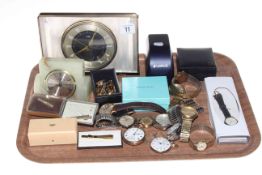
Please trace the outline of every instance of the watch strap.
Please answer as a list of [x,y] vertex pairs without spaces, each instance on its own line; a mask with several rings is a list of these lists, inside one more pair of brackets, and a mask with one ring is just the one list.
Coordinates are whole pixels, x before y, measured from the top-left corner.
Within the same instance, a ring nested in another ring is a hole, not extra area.
[[130,103],[125,103],[115,104],[113,108],[111,113],[112,115],[116,115],[121,112],[124,111],[143,110],[148,110],[160,113],[160,114],[165,113],[166,113],[166,110],[164,108],[157,104],[149,102],[128,102]]

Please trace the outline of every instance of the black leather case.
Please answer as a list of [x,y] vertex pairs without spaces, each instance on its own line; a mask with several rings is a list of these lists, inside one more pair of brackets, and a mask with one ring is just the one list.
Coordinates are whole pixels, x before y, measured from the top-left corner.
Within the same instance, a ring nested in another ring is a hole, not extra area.
[[216,67],[215,60],[214,60],[212,48],[178,48],[177,51],[177,70],[180,71],[184,71],[192,75],[198,79],[202,81],[205,77],[216,76],[217,69]]

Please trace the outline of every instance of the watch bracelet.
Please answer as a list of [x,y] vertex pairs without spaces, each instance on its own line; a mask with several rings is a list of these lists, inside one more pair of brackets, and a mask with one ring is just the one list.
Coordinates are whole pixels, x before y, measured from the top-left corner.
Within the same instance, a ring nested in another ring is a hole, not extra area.
[[181,123],[182,125],[182,118],[181,107],[180,105],[176,105],[174,106],[170,108],[169,107],[168,113],[169,119],[172,124]]
[[[96,121],[95,123],[96,127],[100,128],[103,127],[107,127],[116,125],[116,120],[112,115],[108,114],[100,114],[96,115]],[[102,121],[106,121],[110,124],[106,125],[108,124],[101,124]]]
[[183,142],[187,142],[189,141],[190,133],[192,122],[191,120],[183,120],[181,130],[180,137],[180,141]]

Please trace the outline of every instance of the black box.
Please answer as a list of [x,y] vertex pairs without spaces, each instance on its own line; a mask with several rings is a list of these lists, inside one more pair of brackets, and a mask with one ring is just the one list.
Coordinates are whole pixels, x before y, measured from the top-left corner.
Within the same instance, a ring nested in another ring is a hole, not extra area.
[[174,75],[174,66],[173,59],[169,42],[169,38],[167,34],[150,34],[148,37],[149,45],[148,54],[146,60],[146,75],[149,76],[166,76],[168,81],[168,84],[170,84],[172,79]]
[[[93,90],[95,98],[95,102],[100,104],[101,105],[105,103],[117,103],[122,101],[122,94],[120,90],[117,77],[114,69],[104,69],[102,70],[95,70],[90,72],[91,79],[92,83]],[[107,82],[107,81],[112,80],[114,84],[116,89],[116,93],[115,93],[111,95],[105,95],[97,96],[96,91],[96,83],[101,80],[103,80]]]
[[190,74],[198,79],[202,81],[205,77],[216,76],[217,69],[216,66],[214,59],[212,48],[178,48],[177,51],[177,68],[178,72],[183,71],[184,71]]

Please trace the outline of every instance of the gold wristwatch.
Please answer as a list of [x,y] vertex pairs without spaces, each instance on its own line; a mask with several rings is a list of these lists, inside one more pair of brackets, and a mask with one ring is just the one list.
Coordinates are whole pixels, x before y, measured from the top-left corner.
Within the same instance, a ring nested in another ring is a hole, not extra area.
[[194,150],[199,151],[205,151],[205,150],[213,145],[215,141],[215,134],[214,129],[209,127],[209,126],[202,124],[196,124],[198,125],[194,125],[191,129],[190,137],[189,142],[189,144]]
[[193,121],[197,118],[198,114],[198,113],[195,108],[194,108],[190,106],[184,106],[181,108],[182,118],[182,124],[180,136],[180,141],[183,142],[188,142],[189,140],[190,132],[192,124]]

